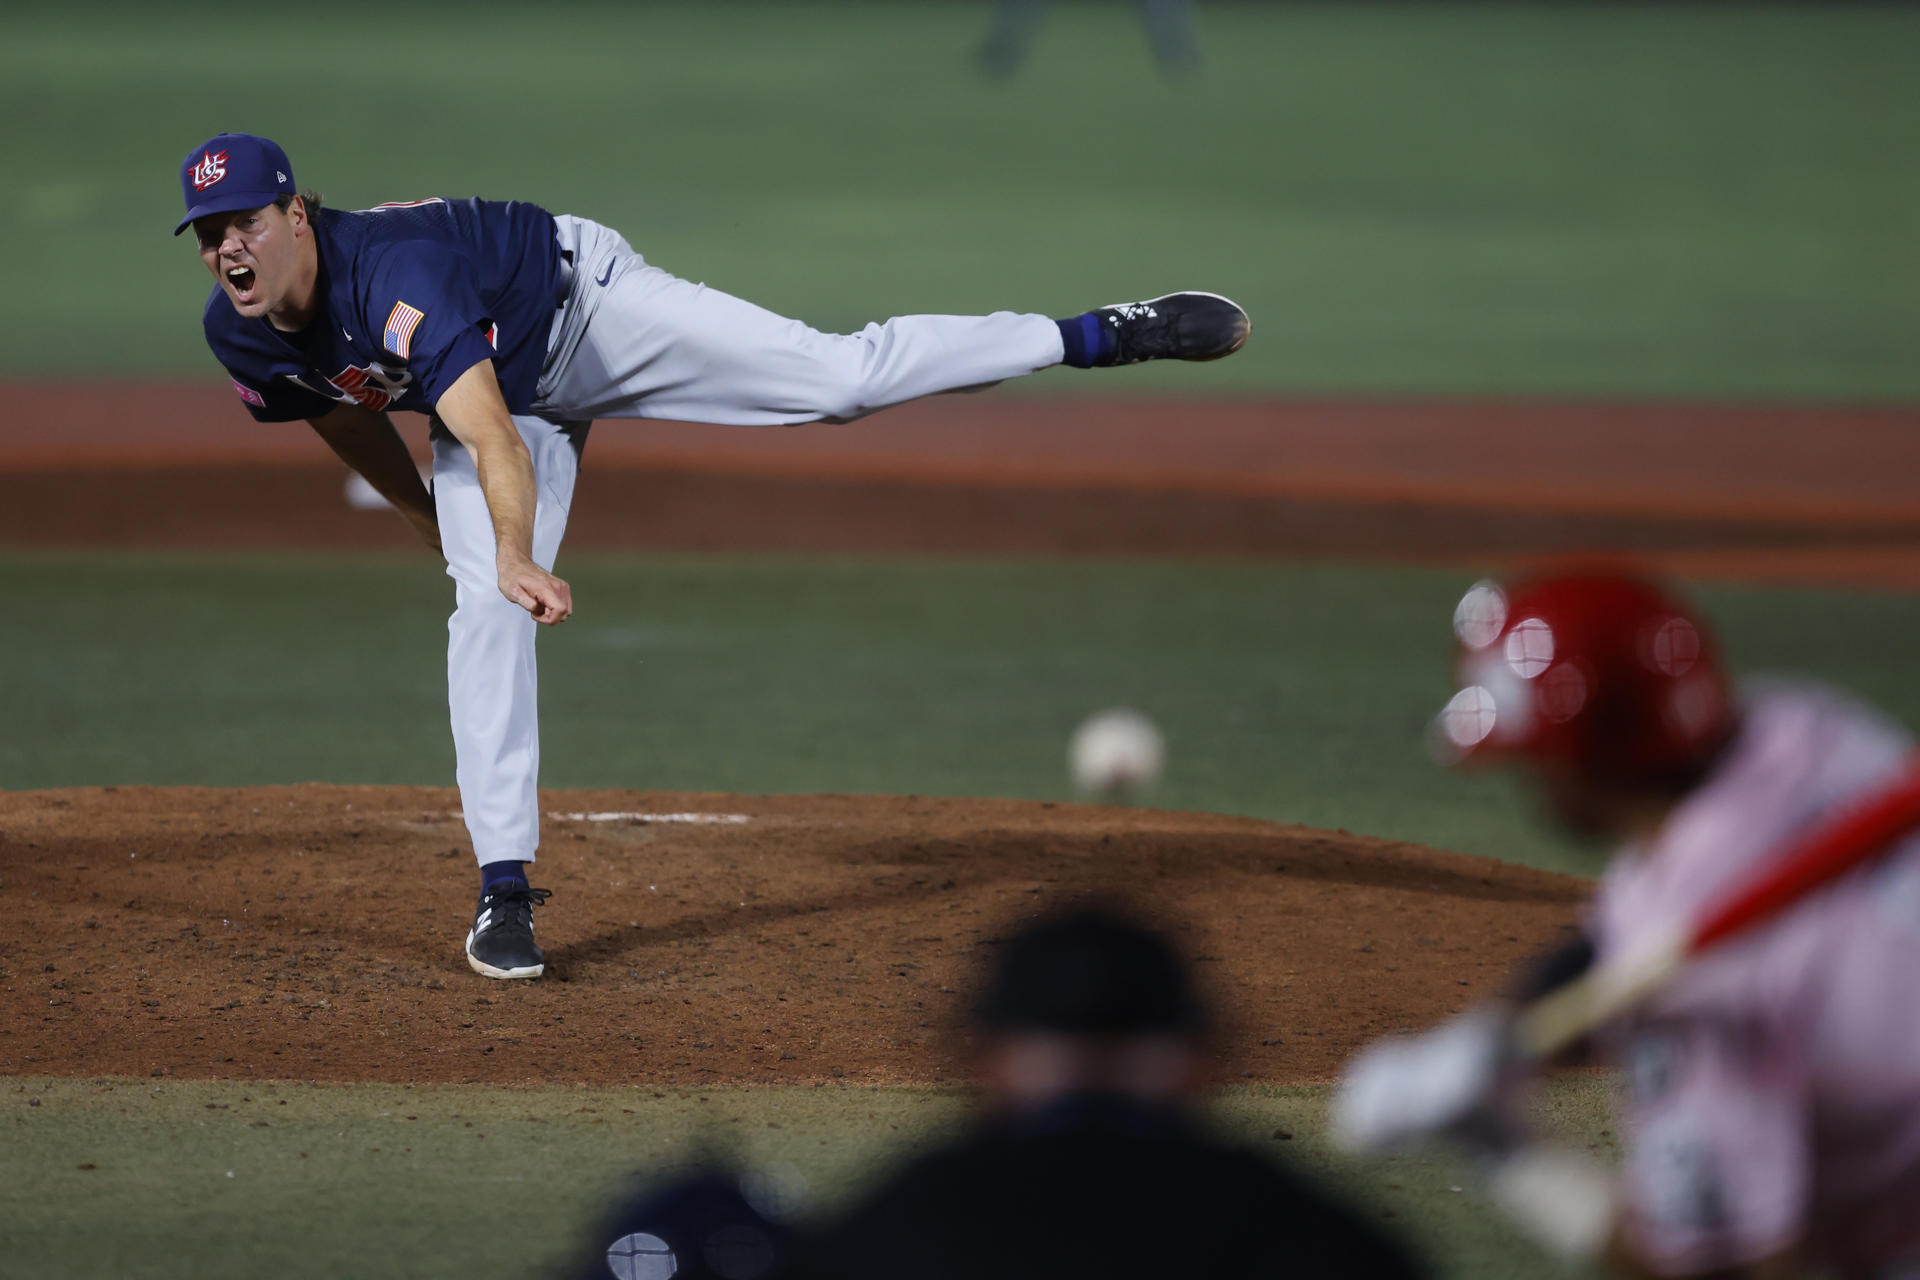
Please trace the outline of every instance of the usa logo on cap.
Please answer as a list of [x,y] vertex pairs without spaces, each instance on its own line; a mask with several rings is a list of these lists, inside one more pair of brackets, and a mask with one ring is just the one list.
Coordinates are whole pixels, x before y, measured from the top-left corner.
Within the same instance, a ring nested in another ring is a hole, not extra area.
[[193,167],[192,174],[193,185],[196,191],[202,191],[224,179],[227,172],[226,168],[229,152],[223,150],[217,153],[210,151],[203,153],[202,159]]
[[292,167],[282,148],[269,139],[242,133],[220,133],[189,150],[180,163],[179,174],[186,213],[174,230],[176,235],[205,215],[264,207],[296,193]]

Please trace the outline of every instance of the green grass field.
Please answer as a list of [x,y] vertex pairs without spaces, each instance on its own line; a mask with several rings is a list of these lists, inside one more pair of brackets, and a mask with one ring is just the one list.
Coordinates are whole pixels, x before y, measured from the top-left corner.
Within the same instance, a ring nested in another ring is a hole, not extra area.
[[1900,6],[1200,5],[1201,72],[1173,84],[1156,75],[1131,14],[1119,4],[1058,6],[1025,73],[1005,85],[977,77],[967,56],[987,28],[984,5],[782,2],[255,8],[233,34],[149,5],[17,5],[0,22],[0,110],[32,125],[9,136],[10,183],[0,198],[0,375],[207,372],[196,320],[209,283],[190,246],[167,236],[180,211],[177,167],[188,146],[226,128],[267,133],[287,145],[300,178],[343,208],[434,194],[527,198],[618,226],[653,262],[825,327],[845,328],[900,311],[1032,310],[1064,315],[1100,303],[1198,285],[1235,293],[1257,319],[1259,346],[1203,377],[1156,370],[1147,381],[1190,389],[1911,399],[1920,389],[1920,244],[1910,232],[1920,212],[1920,121],[1911,69],[1920,13]]
[[[1168,735],[1171,764],[1154,803],[1390,836],[1565,870],[1592,870],[1592,861],[1548,839],[1498,778],[1450,775],[1426,757],[1424,723],[1448,693],[1448,617],[1470,574],[1344,565],[1021,559],[909,560],[582,556],[563,559],[580,611],[572,623],[542,637],[543,784],[556,787],[1067,797],[1065,741],[1082,716],[1120,702],[1150,711]],[[7,553],[0,564],[19,597],[42,603],[0,617],[0,645],[19,673],[0,750],[0,788],[115,783],[239,785],[301,781],[451,785],[442,652],[452,589],[426,557]],[[1877,593],[1717,587],[1703,591],[1742,669],[1819,672],[1919,724],[1920,698],[1910,662],[1920,647],[1920,597]]]
[[[11,121],[0,224],[0,378],[217,376],[195,323],[208,281],[189,244],[170,239],[185,148],[223,128],[272,134],[339,208],[437,194],[526,198],[613,224],[655,263],[830,329],[909,310],[1058,312],[1192,285],[1232,292],[1256,317],[1257,343],[1221,366],[1142,370],[1129,387],[1197,393],[1920,400],[1920,95],[1912,75],[1920,9],[1867,5],[1202,4],[1202,69],[1179,82],[1157,76],[1126,6],[1060,4],[1018,79],[989,83],[968,62],[989,21],[985,5],[882,0],[289,6],[198,14],[145,4],[21,2],[0,15],[0,107]],[[1546,838],[1499,779],[1448,775],[1425,759],[1423,725],[1446,690],[1446,616],[1470,574],[1351,564],[565,556],[580,619],[543,639],[544,781],[552,786],[1064,797],[1066,736],[1082,714],[1121,701],[1149,710],[1168,733],[1172,766],[1154,802],[1378,834],[1588,874],[1594,857]],[[844,1195],[882,1154],[953,1119],[954,1096],[910,1091],[409,1089],[0,1077],[0,1277],[525,1276],[555,1258],[620,1177],[709,1141],[804,1172],[821,1201]],[[108,783],[451,782],[441,649],[451,590],[426,557],[4,552],[0,650],[9,664],[0,790]],[[1704,585],[1739,670],[1808,670],[1920,724],[1920,596]],[[1559,1275],[1429,1160],[1351,1169],[1322,1142],[1320,1091],[1230,1090],[1215,1107],[1223,1126],[1360,1191],[1463,1277]],[[1549,1088],[1550,1127],[1603,1149],[1610,1143],[1597,1079]]]
[[[891,1089],[546,1089],[540,1090],[106,1080],[12,1082],[0,1087],[11,1138],[0,1157],[13,1204],[0,1220],[0,1276],[226,1277],[549,1276],[636,1174],[651,1179],[703,1149],[798,1181],[807,1212],[830,1207],[915,1143],[950,1130],[966,1113],[958,1093]],[[1217,1098],[1212,1117],[1221,1132],[1297,1167],[1312,1167],[1448,1263],[1444,1274],[1466,1278],[1540,1275],[1552,1263],[1492,1215],[1464,1188],[1462,1171],[1439,1159],[1407,1157],[1352,1165],[1336,1156],[1324,1138],[1325,1089],[1234,1088]],[[1581,1075],[1552,1082],[1543,1099],[1544,1126],[1563,1137],[1607,1130],[1603,1080]]]

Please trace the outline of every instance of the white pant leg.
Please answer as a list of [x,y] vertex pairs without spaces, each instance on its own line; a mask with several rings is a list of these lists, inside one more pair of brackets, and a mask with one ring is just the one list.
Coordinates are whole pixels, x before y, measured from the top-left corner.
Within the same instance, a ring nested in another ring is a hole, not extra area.
[[576,286],[571,300],[585,327],[564,340],[565,353],[535,408],[574,420],[607,417],[665,418],[733,425],[775,425],[851,418],[926,395],[989,384],[1058,364],[1065,354],[1057,325],[1047,316],[1001,312],[986,316],[912,315],[870,325],[856,335],[832,335],[649,265],[616,233],[585,220],[569,219],[568,234],[578,236]]
[[[461,443],[436,422],[433,434],[435,504],[448,571],[456,585],[456,608],[449,620],[448,694],[461,804],[477,861],[534,860],[539,836],[537,785],[539,757],[535,645],[537,626],[528,612],[499,593],[493,523],[470,455]],[[537,489],[532,553],[536,562],[551,571],[565,531],[587,425],[516,414],[513,420],[531,454]]]

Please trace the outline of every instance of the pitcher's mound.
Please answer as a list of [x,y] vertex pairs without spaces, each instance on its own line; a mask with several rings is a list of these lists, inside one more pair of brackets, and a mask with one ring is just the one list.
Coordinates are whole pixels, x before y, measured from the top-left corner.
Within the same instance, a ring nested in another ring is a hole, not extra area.
[[471,974],[461,952],[478,881],[451,790],[304,786],[237,790],[120,788],[0,794],[0,896],[12,925],[0,940],[0,1072],[19,1074],[705,1085],[732,1082],[928,1083],[961,1076],[957,1016],[995,936],[1068,894],[1123,894],[1165,916],[1225,1015],[1229,1078],[1293,1083],[1332,1076],[1347,1053],[1376,1034],[1426,1024],[1494,988],[1517,959],[1562,937],[1586,888],[1577,880],[1404,844],[1224,816],[990,800],[547,792],[544,848],[533,881],[555,893],[535,917],[550,969],[541,981],[501,983]]

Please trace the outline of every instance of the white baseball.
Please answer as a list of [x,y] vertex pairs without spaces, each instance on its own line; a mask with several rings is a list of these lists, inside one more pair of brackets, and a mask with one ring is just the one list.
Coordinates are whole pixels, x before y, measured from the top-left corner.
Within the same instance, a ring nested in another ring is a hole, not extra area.
[[1149,718],[1134,709],[1118,708],[1101,712],[1085,720],[1072,735],[1069,752],[1069,766],[1074,787],[1084,795],[1110,799],[1131,798],[1156,784],[1165,762],[1165,748],[1161,733]]

